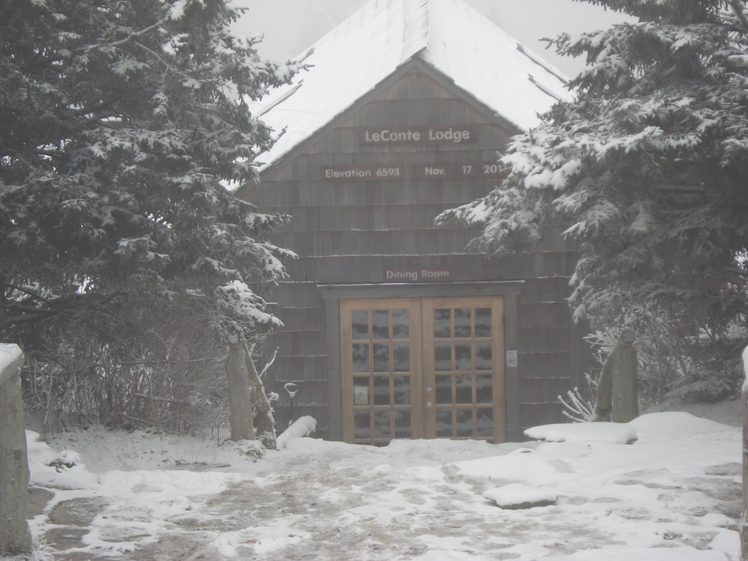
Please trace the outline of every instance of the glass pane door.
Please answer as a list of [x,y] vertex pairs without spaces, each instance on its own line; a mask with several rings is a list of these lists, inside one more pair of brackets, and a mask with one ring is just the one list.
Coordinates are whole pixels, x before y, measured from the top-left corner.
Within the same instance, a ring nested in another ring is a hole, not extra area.
[[368,299],[340,301],[343,426],[343,437],[346,442],[384,444],[396,438],[431,438],[484,439],[502,443],[505,437],[504,413],[503,328],[503,299],[499,297],[471,297],[467,298],[409,299]]
[[343,411],[344,441],[372,444],[385,443],[395,438],[423,438],[423,423],[420,408],[421,323],[420,301],[416,299],[395,299],[391,300],[341,300],[341,332]]
[[504,441],[503,318],[503,300],[499,297],[475,298],[423,299],[423,334],[424,370],[423,374],[426,438],[474,438]]

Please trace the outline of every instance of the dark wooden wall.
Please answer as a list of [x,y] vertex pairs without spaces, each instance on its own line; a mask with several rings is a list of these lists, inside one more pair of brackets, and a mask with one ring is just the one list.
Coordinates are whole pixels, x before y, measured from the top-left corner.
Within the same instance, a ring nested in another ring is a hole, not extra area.
[[[399,164],[409,169],[416,164],[437,164],[496,160],[516,130],[432,73],[414,67],[397,74],[332,125],[263,173],[261,184],[239,195],[255,204],[264,212],[290,213],[292,222],[272,239],[276,244],[295,251],[300,258],[286,265],[291,279],[277,287],[271,299],[278,304],[271,309],[287,326],[271,338],[267,347],[279,347],[279,356],[270,371],[267,386],[282,396],[275,415],[280,427],[286,425],[288,400],[282,386],[289,380],[300,384],[294,416],[311,413],[319,422],[321,436],[326,436],[329,400],[340,400],[340,395],[327,395],[328,362],[324,304],[317,285],[384,282],[384,271],[412,266],[443,267],[451,270],[450,282],[525,279],[518,307],[519,395],[521,428],[562,420],[557,396],[568,389],[580,371],[579,331],[572,325],[565,299],[569,293],[568,281],[575,265],[576,253],[561,237],[561,229],[552,229],[531,253],[490,260],[464,249],[478,231],[455,227],[434,227],[434,217],[444,210],[467,203],[487,194],[497,182],[497,178],[443,179],[408,177],[394,180],[334,181],[322,179],[322,168],[333,166]],[[357,132],[363,127],[438,126],[442,125],[468,125],[478,127],[478,143],[468,144],[373,146],[360,144]]]

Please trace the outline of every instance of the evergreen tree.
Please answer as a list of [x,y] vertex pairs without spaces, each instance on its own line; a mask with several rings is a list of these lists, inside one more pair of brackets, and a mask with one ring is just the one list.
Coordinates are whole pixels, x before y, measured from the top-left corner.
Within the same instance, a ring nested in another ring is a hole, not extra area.
[[0,315],[0,338],[16,339],[25,327],[43,320],[105,309],[108,304],[152,310],[175,303],[203,307],[209,320],[225,334],[244,335],[276,320],[266,312],[258,291],[285,275],[279,258],[290,255],[264,240],[267,233],[283,222],[285,217],[261,214],[223,187],[228,181],[241,185],[258,179],[250,160],[270,142],[269,130],[251,115],[244,100],[261,98],[267,87],[287,82],[296,68],[260,61],[251,41],[236,40],[226,29],[239,15],[225,0],[0,0]]
[[[454,220],[484,228],[474,244],[495,255],[531,247],[550,223],[569,225],[565,234],[578,241],[582,252],[572,282],[574,289],[571,299],[577,318],[591,317],[601,323],[628,320],[641,311],[665,314],[690,341],[692,375],[709,361],[696,358],[699,341],[710,340],[710,357],[719,346],[722,359],[737,359],[737,348],[745,343],[745,321],[748,305],[746,249],[748,241],[748,6],[745,0],[587,0],[635,16],[640,21],[574,37],[564,35],[553,41],[560,54],[586,56],[587,68],[569,83],[575,98],[557,103],[538,127],[516,138],[501,161],[512,169],[506,180],[485,198],[439,216],[439,222]],[[725,368],[725,361],[708,368],[712,374]],[[734,339],[736,325],[744,328]]]

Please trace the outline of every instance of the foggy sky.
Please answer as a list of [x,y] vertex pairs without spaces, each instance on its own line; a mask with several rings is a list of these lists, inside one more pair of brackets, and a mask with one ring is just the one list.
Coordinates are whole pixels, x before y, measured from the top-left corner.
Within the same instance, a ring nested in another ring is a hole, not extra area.
[[[558,56],[539,39],[546,37],[555,37],[564,32],[572,34],[606,28],[625,19],[622,15],[587,3],[573,0],[463,0],[469,5],[484,15],[519,41],[571,76],[576,74],[585,66],[583,61]],[[278,61],[285,61],[298,55],[329,31],[365,4],[369,0],[236,0],[236,4],[250,8],[236,28],[243,34],[265,36],[256,49],[262,57]]]

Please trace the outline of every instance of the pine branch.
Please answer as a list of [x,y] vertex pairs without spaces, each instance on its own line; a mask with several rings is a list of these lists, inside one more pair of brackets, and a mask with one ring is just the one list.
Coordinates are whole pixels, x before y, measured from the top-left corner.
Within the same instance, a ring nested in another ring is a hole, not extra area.
[[144,45],[140,42],[135,42],[135,44],[153,56],[157,60],[167,69],[184,78],[189,80],[193,79],[191,76],[180,70],[173,65],[166,61],[157,53],[148,47]]
[[735,14],[739,20],[742,25],[742,33],[748,33],[748,17],[745,13],[743,9],[744,3],[740,0],[728,0]]
[[[54,317],[77,312],[98,310],[123,294],[120,290],[95,300],[81,295],[74,295],[69,298],[59,298],[55,300],[49,300],[31,291],[12,285],[13,289],[18,290],[44,303],[47,307],[38,307],[6,300],[4,308],[5,322],[9,325],[21,325],[49,319]],[[12,311],[16,315],[9,315]]]
[[43,302],[50,305],[54,305],[53,302],[35,292],[20,286],[5,283],[5,284],[0,285],[0,288],[8,288],[28,295],[35,299]]
[[35,313],[24,314],[19,316],[12,316],[6,315],[5,320],[8,325],[18,325],[32,323],[53,317],[62,313],[61,311],[53,311],[42,311]]
[[126,44],[134,39],[135,39],[163,26],[170,18],[163,18],[155,23],[131,34],[124,38],[113,42],[101,42],[81,48],[75,50],[74,52],[78,55],[86,54],[92,51],[97,50],[103,47],[119,47]]

